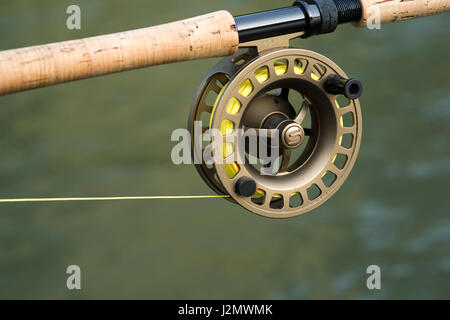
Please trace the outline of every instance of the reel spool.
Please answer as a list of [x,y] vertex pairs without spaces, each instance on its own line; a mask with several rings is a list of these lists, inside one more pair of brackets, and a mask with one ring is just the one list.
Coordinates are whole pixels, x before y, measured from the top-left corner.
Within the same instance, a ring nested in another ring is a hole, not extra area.
[[[237,203],[251,212],[267,217],[276,218],[292,217],[308,212],[324,203],[339,189],[349,174],[357,157],[361,140],[361,112],[359,100],[362,90],[361,82],[349,78],[337,65],[327,58],[314,52],[300,49],[286,48],[269,49],[259,53],[255,48],[247,48],[219,62],[207,75],[199,89],[191,110],[189,121],[192,154],[195,159],[201,159],[208,141],[196,149],[195,121],[202,121],[202,132],[217,128],[223,136],[231,135],[235,129],[254,129],[262,135],[279,136],[279,147],[278,164],[273,167],[271,175],[261,174],[261,165],[251,164],[249,160],[253,155],[246,151],[245,159],[240,162],[207,164],[203,161],[195,166],[203,180],[219,195],[231,195],[227,200]],[[224,142],[220,149],[224,158],[230,157],[244,147],[236,139],[232,143]]]

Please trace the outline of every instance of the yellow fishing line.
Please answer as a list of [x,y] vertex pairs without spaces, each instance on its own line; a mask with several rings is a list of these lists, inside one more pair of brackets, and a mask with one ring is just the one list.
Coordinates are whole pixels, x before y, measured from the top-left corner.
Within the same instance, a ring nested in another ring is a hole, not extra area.
[[55,202],[78,201],[109,201],[132,200],[148,200],[171,199],[198,199],[221,198],[226,198],[231,197],[228,195],[209,195],[205,196],[147,196],[113,197],[83,197],[61,198],[18,198],[4,199],[0,199],[0,203],[14,203],[37,202]]

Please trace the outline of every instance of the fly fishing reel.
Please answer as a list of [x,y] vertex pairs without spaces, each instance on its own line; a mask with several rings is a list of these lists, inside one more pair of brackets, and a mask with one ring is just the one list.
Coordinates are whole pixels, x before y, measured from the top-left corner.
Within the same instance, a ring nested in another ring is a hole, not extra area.
[[[222,60],[213,68],[202,83],[192,106],[189,122],[193,157],[198,160],[207,152],[208,143],[214,144],[214,137],[199,146],[196,136],[195,121],[202,121],[202,132],[217,130],[225,139],[238,130],[245,132],[252,129],[259,138],[267,137],[269,153],[276,144],[276,162],[268,169],[266,163],[259,161],[258,154],[250,151],[252,145],[244,145],[249,139],[229,139],[219,142],[218,148],[211,150],[225,159],[235,156],[232,161],[208,163],[196,161],[196,169],[207,184],[219,195],[231,195],[227,199],[259,215],[275,218],[291,217],[305,213],[323,204],[339,189],[349,174],[357,157],[361,140],[361,111],[358,99],[362,91],[361,82],[349,78],[335,63],[321,55],[307,50],[287,48],[270,49],[259,53],[255,48],[248,48]],[[257,151],[265,147],[258,143]]]

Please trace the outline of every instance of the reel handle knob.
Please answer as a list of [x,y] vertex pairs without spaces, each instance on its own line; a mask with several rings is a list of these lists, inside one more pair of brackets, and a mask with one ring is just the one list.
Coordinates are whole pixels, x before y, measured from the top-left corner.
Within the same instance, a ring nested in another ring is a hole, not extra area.
[[337,94],[343,95],[347,98],[353,100],[358,99],[362,95],[363,89],[362,83],[358,80],[354,79],[346,79],[340,76],[332,75],[327,78],[324,85],[324,88],[327,93],[332,94],[339,95]]
[[253,179],[246,177],[242,177],[244,178],[239,179],[236,184],[235,187],[236,192],[240,195],[245,197],[249,197],[253,195],[256,191],[256,183]]

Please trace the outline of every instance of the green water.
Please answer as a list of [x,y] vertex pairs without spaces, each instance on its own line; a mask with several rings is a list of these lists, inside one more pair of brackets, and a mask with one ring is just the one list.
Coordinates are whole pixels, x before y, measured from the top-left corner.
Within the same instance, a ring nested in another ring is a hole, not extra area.
[[[450,14],[383,26],[381,31],[360,30],[346,25],[333,34],[295,42],[296,46],[317,51],[328,56],[366,86],[363,98],[364,137],[359,158],[351,175],[341,190],[327,203],[313,212],[294,219],[278,221],[261,218],[223,200],[189,200],[0,205],[0,298],[276,298],[363,298],[450,298],[450,77]],[[203,76],[219,60],[212,59],[156,67],[77,82],[0,98],[0,198],[14,197],[211,194],[192,166],[174,166],[170,160],[170,134],[176,128],[185,127],[192,99]],[[234,15],[291,4],[283,1],[188,1],[177,1],[111,0],[105,1],[17,0],[0,3],[0,50],[126,30],[170,21],[228,8]],[[65,27],[66,7],[77,2],[82,8],[82,31],[68,31]],[[382,290],[370,292],[366,287],[366,267],[373,264],[380,265],[382,273]],[[78,264],[82,271],[82,291],[66,290],[66,266]]]

